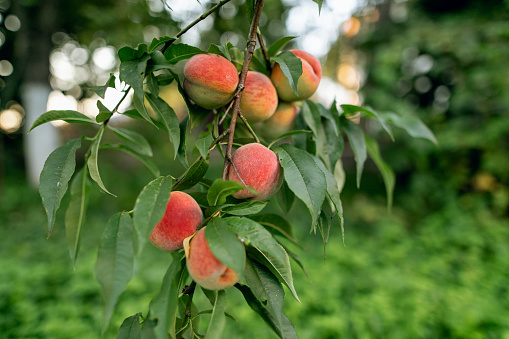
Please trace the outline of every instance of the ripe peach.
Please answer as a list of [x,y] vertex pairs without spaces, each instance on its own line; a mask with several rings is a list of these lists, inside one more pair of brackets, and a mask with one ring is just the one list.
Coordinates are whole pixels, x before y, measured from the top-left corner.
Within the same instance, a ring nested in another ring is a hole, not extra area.
[[205,230],[205,226],[197,232],[195,236],[184,241],[184,246],[188,271],[190,275],[196,283],[205,288],[211,290],[221,290],[232,286],[237,282],[239,278],[235,272],[221,263],[212,253],[208,245],[204,234]]
[[238,84],[238,73],[234,65],[224,57],[214,54],[197,54],[190,58],[186,63],[184,67],[184,88],[189,97],[198,105],[207,109],[215,109],[225,105],[232,99]]
[[237,173],[231,165],[227,176],[229,180],[240,182],[239,175],[246,185],[256,190],[257,194],[245,189],[239,191],[232,196],[238,199],[267,200],[275,194],[279,189],[282,182],[282,176],[281,169],[278,158],[275,153],[268,148],[258,143],[251,143],[242,146],[236,150],[232,157],[232,161],[237,171]]
[[165,212],[162,218],[154,228],[149,238],[154,245],[164,251],[173,252],[179,249],[183,248],[183,240],[193,234],[203,221],[203,214],[197,202],[187,193],[179,191],[172,191]]
[[267,120],[263,122],[258,126],[262,134],[268,138],[273,139],[279,136],[292,130],[294,125],[295,118],[300,110],[294,102],[287,103],[282,101],[278,106],[278,107],[275,113]]
[[302,64],[302,74],[298,81],[297,90],[298,95],[295,94],[291,88],[288,80],[283,73],[278,63],[276,63],[273,68],[271,75],[271,79],[275,86],[280,99],[284,101],[291,101],[304,100],[312,96],[318,87],[322,74],[321,66],[319,60],[310,54],[301,50],[294,49],[289,51],[301,60]]
[[270,79],[265,75],[261,73],[253,71],[249,71],[246,76],[245,87],[242,94],[240,106],[242,113],[247,120],[253,123],[265,120],[271,117],[274,113],[278,104],[278,99],[276,90]]

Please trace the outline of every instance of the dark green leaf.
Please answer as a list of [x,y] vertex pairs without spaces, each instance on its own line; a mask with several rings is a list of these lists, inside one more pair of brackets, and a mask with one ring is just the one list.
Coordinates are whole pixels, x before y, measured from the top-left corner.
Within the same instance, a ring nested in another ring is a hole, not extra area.
[[146,93],[146,96],[148,101],[156,113],[161,119],[169,136],[170,143],[173,145],[174,153],[174,157],[177,154],[180,143],[180,135],[179,122],[176,114],[172,108],[163,100],[161,98],[157,97],[152,94]]
[[96,124],[96,122],[87,116],[79,112],[71,110],[53,110],[44,113],[37,118],[32,125],[29,132],[35,128],[45,123],[56,120],[62,120],[69,123],[83,123]]
[[152,73],[156,72],[156,71],[164,69],[172,71],[175,71],[176,67],[175,65],[168,62],[161,51],[157,50],[154,50],[150,55],[151,59],[149,63],[147,65],[147,72]]
[[173,187],[173,190],[183,191],[195,186],[203,178],[207,171],[209,167],[209,157],[205,158],[199,157],[184,174],[177,179]]
[[183,120],[179,125],[180,134],[179,147],[177,153],[177,158],[182,165],[185,169],[188,169],[189,167],[187,156],[187,140],[189,135],[190,137],[190,125],[189,116],[186,116]]
[[170,74],[160,74],[156,76],[156,80],[159,86],[166,86],[172,83],[174,79],[174,77]]
[[227,196],[231,195],[245,188],[240,182],[234,181],[227,181],[220,179],[216,179],[211,186],[208,191],[207,198],[210,206],[218,206],[224,204],[226,201]]
[[311,282],[311,280],[306,270],[302,261],[298,255],[291,251],[285,246],[282,244],[281,244],[290,257],[291,258],[293,259],[302,270],[310,282]]
[[197,54],[203,53],[202,49],[186,44],[181,43],[179,44],[172,44],[169,48],[165,50],[164,55],[166,59],[170,63],[174,64],[181,60],[187,59]]
[[253,19],[255,8],[256,0],[246,0],[246,5],[245,3],[246,8],[246,12],[248,21],[251,23]]
[[319,131],[321,123],[321,116],[317,106],[310,100],[303,101],[302,113],[305,121],[315,136],[315,137],[319,135]]
[[108,148],[120,150],[129,154],[137,159],[145,166],[146,166],[155,177],[159,177],[160,176],[160,172],[156,164],[154,164],[154,163],[127,146],[119,144],[102,144],[100,147],[101,149],[106,148]]
[[267,203],[263,201],[258,201],[252,200],[254,201],[248,201],[237,204],[233,204],[229,206],[222,208],[222,211],[228,214],[240,216],[255,214],[263,210]]
[[100,176],[98,165],[98,153],[100,144],[104,131],[104,125],[102,125],[97,134],[91,146],[90,152],[90,156],[88,157],[87,164],[91,178],[96,182],[103,191],[115,197],[117,196],[108,191],[104,185]]
[[200,154],[203,158],[207,157],[209,152],[209,148],[214,140],[212,133],[211,133],[206,136],[206,137],[199,139],[196,141],[195,146],[198,150]]
[[154,227],[162,218],[166,209],[167,204],[170,198],[172,184],[172,180],[170,176],[156,178],[146,185],[139,194],[136,200],[133,212],[133,221],[137,236],[137,255],[141,254],[144,245]]
[[365,161],[366,161],[367,155],[364,133],[359,125],[345,118],[344,117],[341,127],[347,136],[355,158],[357,170],[357,187],[360,187],[361,178]]
[[145,120],[143,116],[135,109],[131,109],[121,113],[120,114],[127,116],[133,119]]
[[108,80],[105,85],[101,86],[90,87],[89,90],[93,91],[95,93],[100,97],[103,99],[104,99],[105,95],[105,93],[108,87],[115,88],[115,78],[114,74],[110,73],[110,76]]
[[283,73],[289,81],[290,86],[295,94],[297,95],[297,87],[298,81],[302,73],[302,61],[291,52],[287,51],[280,54],[276,56],[271,57],[271,61],[277,62],[279,65]]
[[397,126],[403,129],[411,136],[415,138],[423,138],[429,140],[437,145],[437,140],[432,132],[418,117],[410,115],[400,116],[396,114],[392,113],[384,113],[383,117]]
[[95,267],[95,275],[102,287],[105,304],[104,311],[102,333],[104,334],[108,326],[116,304],[118,300],[131,278],[133,273],[133,259],[132,222],[128,213],[118,213],[111,217],[100,239],[97,261]]
[[167,36],[163,36],[158,39],[154,38],[153,39],[149,47],[148,48],[148,52],[150,53],[154,51],[157,47],[168,42],[171,42],[176,40],[176,38]]
[[386,189],[387,199],[387,207],[390,213],[392,205],[394,188],[395,186],[395,175],[391,168],[385,163],[380,154],[380,150],[376,141],[366,136],[366,140],[367,150],[370,156],[373,160],[380,171],[382,175]]
[[221,290],[216,292],[215,291],[216,297],[213,310],[207,331],[206,336],[207,339],[218,339],[222,338],[222,334],[224,327],[225,323],[226,297],[225,290]]
[[139,339],[141,336],[141,325],[139,321],[139,317],[141,316],[141,313],[138,313],[129,317],[124,320],[120,327],[116,339]]
[[325,138],[326,142],[325,154],[322,155],[324,159],[327,159],[329,164],[328,168],[330,168],[333,172],[337,162],[341,157],[344,147],[344,142],[343,137],[340,133],[339,137],[333,123],[329,120],[324,120],[322,123]]
[[211,53],[212,53],[220,55],[231,61],[231,57],[229,51],[230,49],[234,47],[230,42],[226,42],[224,46],[220,46],[213,44],[210,45],[208,51],[206,52]]
[[157,97],[159,94],[159,86],[157,81],[153,73],[149,73],[146,78],[147,78],[147,87],[151,94],[152,94]]
[[319,13],[321,12],[322,4],[323,4],[323,0],[313,0],[314,2],[318,4],[319,8]]
[[148,51],[146,43],[142,43],[138,45],[136,49],[126,46],[119,49],[118,54],[119,58],[122,63],[135,59],[138,59],[145,55]]
[[213,218],[207,225],[205,228],[205,236],[208,245],[211,251],[214,255],[221,263],[235,272],[239,277],[243,275],[243,271],[245,262],[245,250],[243,245],[236,235],[229,228],[226,222],[219,218]]
[[294,234],[291,226],[289,222],[284,218],[276,214],[265,214],[257,216],[250,216],[249,218],[257,222],[264,227],[274,234],[281,235],[289,240],[293,243],[299,246],[298,241]]
[[279,205],[281,208],[285,213],[289,213],[290,210],[294,202],[295,198],[295,194],[291,191],[286,182],[287,181],[284,181],[278,193],[277,194],[277,198]]
[[296,36],[288,36],[279,39],[272,44],[268,49],[267,54],[271,57],[275,56],[287,43],[296,38]]
[[97,107],[99,111],[99,113],[96,117],[96,120],[99,124],[100,123],[109,119],[114,114],[99,100],[97,100]]
[[125,141],[128,147],[139,153],[150,157],[153,155],[151,147],[147,140],[140,134],[136,132],[127,129],[119,128],[115,128],[110,125],[107,125],[109,129],[115,133],[118,137]]
[[178,88],[179,92],[185,100],[188,111],[189,118],[191,121],[191,126],[190,124],[191,129],[195,127],[200,126],[205,120],[211,111],[203,108],[199,106],[192,103],[184,90],[180,84],[178,84]]
[[172,333],[172,338],[175,337],[176,325],[176,319],[180,281],[182,273],[185,268],[185,261],[183,258],[183,253],[175,255],[171,264],[167,270],[162,282],[161,288],[158,294],[154,297],[150,303],[149,317],[152,319],[157,319],[157,325],[154,330],[155,335],[157,339],[168,339],[168,333]]
[[40,180],[39,191],[48,220],[48,237],[50,236],[55,222],[56,213],[60,205],[61,201],[67,190],[69,181],[74,173],[76,164],[75,155],[77,149],[81,147],[81,139],[75,139],[67,142],[52,152],[46,160],[40,175]]
[[73,267],[75,267],[77,256],[79,250],[80,234],[81,229],[84,224],[86,211],[88,204],[88,199],[91,187],[88,177],[87,167],[83,167],[76,175],[71,185],[71,191],[70,189],[71,196],[69,205],[66,211],[65,220],[66,238]]
[[394,138],[390,126],[388,125],[384,116],[379,114],[373,110],[371,109],[367,109],[359,106],[351,105],[347,105],[345,104],[340,106],[345,114],[353,114],[357,112],[359,112],[364,113],[361,115],[378,120],[384,129],[389,135],[394,142]]
[[327,216],[322,210],[319,220],[318,224],[318,228],[322,237],[324,245],[324,258],[325,260],[326,252],[326,246],[328,242],[329,238],[331,224],[331,220]]
[[311,213],[313,229],[316,225],[322,204],[325,198],[326,192],[326,180],[323,173],[310,154],[289,144],[284,144],[276,148],[275,151],[278,156],[280,163],[283,168],[284,177],[289,187],[299,199],[303,201]]
[[276,277],[289,288],[296,300],[299,300],[293,284],[293,279],[288,255],[281,245],[277,242],[270,232],[265,229],[264,227],[253,220],[241,217],[229,217],[222,220],[227,221],[229,226],[243,241],[245,245],[254,248],[258,254],[261,262],[266,264]]

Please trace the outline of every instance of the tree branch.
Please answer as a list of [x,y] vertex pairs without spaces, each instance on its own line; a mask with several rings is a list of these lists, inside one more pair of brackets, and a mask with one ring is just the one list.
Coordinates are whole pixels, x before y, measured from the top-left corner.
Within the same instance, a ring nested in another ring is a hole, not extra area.
[[244,61],[240,75],[239,83],[234,101],[234,105],[230,127],[229,126],[230,132],[226,152],[225,162],[224,164],[222,178],[226,180],[231,163],[232,155],[232,148],[237,117],[240,110],[240,103],[242,95],[242,91],[244,88],[246,78],[249,67],[256,44],[256,36],[259,20],[263,6],[265,0],[257,0],[255,10],[250,28]]

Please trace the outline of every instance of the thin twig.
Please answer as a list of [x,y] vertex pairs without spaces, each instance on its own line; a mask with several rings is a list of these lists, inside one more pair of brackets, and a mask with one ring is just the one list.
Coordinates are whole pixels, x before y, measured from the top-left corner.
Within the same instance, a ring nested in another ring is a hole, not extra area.
[[230,128],[228,128],[220,135],[216,138],[210,146],[208,150],[211,151],[213,150],[216,145],[220,143],[221,140],[229,134],[230,130]]
[[[231,1],[232,0],[222,0],[211,8],[211,9],[204,13],[199,17],[179,32],[175,37],[177,39],[198,23],[203,20],[215,11],[227,3]],[[166,42],[162,48],[161,50],[162,54],[174,41],[175,40],[171,40],[167,42]]]
[[248,129],[251,134],[254,138],[256,142],[256,143],[260,143],[260,141],[256,134],[250,125],[247,120],[243,115],[241,110],[240,109],[238,114]]
[[263,38],[259,29],[257,31],[257,35],[260,46],[262,52],[266,63],[266,67],[269,73],[271,73],[272,69],[270,59],[268,54],[265,48],[264,41],[263,43]]
[[254,51],[256,44],[256,33],[261,12],[264,4],[264,0],[257,0],[254,15],[251,23],[247,45],[244,61],[240,75],[236,97],[234,100],[234,106],[232,115],[232,119],[230,123],[230,130],[224,166],[222,176],[223,180],[226,180],[231,163],[232,148],[237,117],[240,110],[240,103],[242,94],[241,92],[244,86],[248,70]]
[[218,124],[221,125],[224,121],[230,110],[233,106],[234,100],[232,100],[229,105],[221,119],[219,120]]

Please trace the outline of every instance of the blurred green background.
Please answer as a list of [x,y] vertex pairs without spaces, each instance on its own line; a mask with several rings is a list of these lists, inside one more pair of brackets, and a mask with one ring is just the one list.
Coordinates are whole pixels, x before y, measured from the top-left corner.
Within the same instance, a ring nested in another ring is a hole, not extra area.
[[[294,206],[289,216],[303,249],[288,245],[301,257],[310,279],[294,264],[295,284],[302,304],[286,295],[285,312],[302,338],[509,338],[509,79],[506,66],[509,60],[509,1],[438,1],[365,1],[343,5],[325,1],[322,10],[323,26],[329,15],[345,5],[335,26],[325,27],[332,37],[316,45],[317,19],[301,20],[303,28],[292,26],[303,12],[318,18],[316,4],[311,1],[267,1],[261,28],[269,44],[285,34],[301,34],[295,46],[308,50],[314,47],[324,66],[324,84],[316,99],[328,104],[336,97],[339,103],[364,104],[380,111],[417,114],[436,135],[439,145],[398,133],[393,144],[374,122],[362,126],[381,143],[382,155],[397,174],[393,213],[387,213],[383,182],[373,163],[368,161],[360,189],[355,188],[353,154],[346,148],[343,160],[347,179],[342,195],[345,213],[345,247],[339,229],[332,229],[325,258],[321,236],[309,234],[309,217],[302,206]],[[18,128],[1,128],[0,157],[0,338],[98,338],[102,313],[102,299],[93,272],[97,252],[96,243],[109,217],[118,211],[131,209],[138,192],[151,178],[151,173],[130,157],[105,150],[101,157],[103,179],[120,198],[111,198],[94,188],[76,269],[72,268],[65,239],[62,210],[51,238],[46,240],[46,217],[37,191],[26,180],[26,162],[23,157],[24,133]],[[166,2],[175,12],[167,11],[160,1],[75,1],[1,0],[0,80],[2,114],[10,109],[23,112],[19,89],[32,75],[25,72],[29,64],[38,64],[39,79],[50,79],[51,89],[82,102],[91,96],[86,87],[100,84],[118,65],[118,60],[105,67],[97,53],[152,39],[152,35],[174,34],[211,4]],[[136,264],[135,275],[120,300],[107,336],[113,338],[123,319],[140,311],[146,314],[149,302],[156,293],[172,257],[150,246]],[[233,3],[198,29],[199,33],[186,41],[204,47],[227,38],[241,44],[248,27],[240,0]],[[249,309],[236,289],[228,290],[229,310],[238,322],[228,320],[224,338],[275,338],[260,318]],[[88,78],[62,79],[50,65],[56,52],[67,53],[68,43],[87,52],[86,60],[73,66],[87,70]],[[183,170],[168,159],[167,136],[144,125],[132,124],[128,126],[144,134],[154,146],[155,161],[162,169],[175,175]],[[64,126],[57,131],[62,140],[87,132],[85,128]],[[213,179],[220,169],[212,167],[207,176]],[[16,26],[10,14],[20,18],[21,28]],[[206,305],[205,297],[198,292],[198,302]],[[39,54],[22,54],[34,48]],[[274,201],[273,211],[281,213]]]

